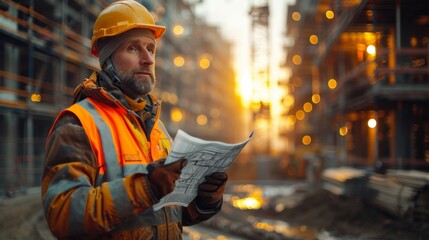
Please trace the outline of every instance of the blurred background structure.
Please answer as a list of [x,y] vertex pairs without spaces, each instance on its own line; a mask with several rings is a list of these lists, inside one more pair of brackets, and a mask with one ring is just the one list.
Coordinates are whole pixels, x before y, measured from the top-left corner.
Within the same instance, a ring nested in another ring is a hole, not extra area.
[[298,153],[306,152],[323,158],[325,167],[349,166],[383,171],[387,169],[412,169],[429,170],[429,115],[427,108],[429,101],[429,2],[424,0],[350,0],[346,1],[316,0],[296,1],[295,5],[289,6],[288,11],[286,34],[292,42],[286,48],[287,55],[285,64],[290,70],[290,77],[287,86],[293,99],[293,104],[288,112],[288,122],[291,130],[289,136],[295,147],[289,154],[299,158]]

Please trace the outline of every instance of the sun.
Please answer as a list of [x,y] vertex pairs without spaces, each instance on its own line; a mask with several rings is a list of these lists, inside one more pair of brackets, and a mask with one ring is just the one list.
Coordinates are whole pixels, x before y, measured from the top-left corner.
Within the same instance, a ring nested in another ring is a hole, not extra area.
[[249,108],[251,103],[252,99],[253,84],[248,70],[240,70],[238,71],[237,72],[237,87],[236,91],[237,93],[241,98],[242,104],[245,108]]

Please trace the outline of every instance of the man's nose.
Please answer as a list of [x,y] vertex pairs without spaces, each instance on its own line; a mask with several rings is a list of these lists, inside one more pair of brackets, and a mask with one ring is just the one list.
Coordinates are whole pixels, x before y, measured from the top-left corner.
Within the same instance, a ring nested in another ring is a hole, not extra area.
[[150,65],[154,64],[155,56],[156,55],[154,55],[148,51],[144,51],[142,55],[140,61],[141,59],[141,63],[146,65]]

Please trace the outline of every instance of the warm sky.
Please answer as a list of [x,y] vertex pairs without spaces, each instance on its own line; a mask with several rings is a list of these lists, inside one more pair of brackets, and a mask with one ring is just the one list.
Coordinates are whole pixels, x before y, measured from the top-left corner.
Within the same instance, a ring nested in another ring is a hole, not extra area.
[[[249,0],[204,0],[196,5],[196,11],[198,15],[206,18],[208,23],[219,26],[222,33],[226,38],[232,42],[234,46],[235,68],[240,81],[250,78],[251,73],[250,70],[251,63],[250,62],[250,39],[251,21],[248,13],[253,3],[258,3],[258,7],[261,1]],[[285,40],[284,31],[285,33],[285,17],[286,7],[288,2],[293,2],[293,0],[268,0],[270,5],[270,21],[271,59],[270,76],[274,79],[285,78],[284,73],[280,71],[278,66],[282,62],[285,55],[283,51],[283,47]]]
[[[243,105],[250,110],[251,102],[255,103],[254,91],[263,92],[256,86],[252,86],[251,74],[251,43],[250,39],[251,35],[251,20],[248,13],[253,3],[257,2],[259,7],[261,0],[203,0],[203,2],[197,4],[196,11],[200,16],[204,16],[208,22],[214,25],[218,25],[223,35],[234,44],[235,69],[237,75],[238,91],[241,97]],[[270,123],[271,127],[268,132],[268,124],[259,125],[251,120],[249,113],[246,123],[249,130],[271,133],[265,136],[261,135],[259,141],[268,141],[268,138],[277,139],[272,144],[272,149],[280,150],[285,148],[288,143],[283,139],[278,139],[279,130],[284,122],[280,116],[285,110],[281,103],[283,98],[288,94],[287,89],[276,87],[279,80],[287,80],[286,70],[279,67],[283,62],[286,55],[283,50],[286,42],[285,29],[286,4],[295,2],[295,0],[268,0],[270,5],[270,50],[271,54],[270,69],[271,88],[266,90],[270,101],[270,113],[272,117]]]

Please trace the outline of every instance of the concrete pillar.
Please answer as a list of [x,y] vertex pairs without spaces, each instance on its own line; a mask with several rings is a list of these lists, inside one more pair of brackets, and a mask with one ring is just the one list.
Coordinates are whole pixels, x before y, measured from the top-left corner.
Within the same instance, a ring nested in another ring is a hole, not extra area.
[[1,168],[0,177],[0,188],[4,190],[11,187],[16,188],[18,184],[17,166],[16,162],[18,149],[18,133],[17,131],[18,119],[17,115],[10,111],[6,111],[2,113],[1,118],[1,127],[2,125],[4,130],[1,134],[2,144],[0,144],[0,151],[1,161],[0,170]]
[[411,110],[408,104],[402,102],[398,102],[398,106],[397,108],[395,121],[396,123],[395,129],[396,127],[396,167],[400,169],[404,167],[404,160],[411,158],[411,148],[412,148],[410,139],[411,133],[412,122],[410,117],[411,115]]
[[35,175],[34,168],[34,143],[35,145],[33,130],[33,117],[31,113],[30,111],[26,119],[26,129],[25,138],[26,152],[26,156],[25,160],[26,162],[25,166],[26,168],[24,172],[26,176],[25,175],[26,182],[24,182],[25,186],[26,187],[30,187],[34,185],[34,180]]
[[[18,143],[18,118],[17,114],[9,110],[2,110],[1,118],[2,117],[1,125],[3,129],[0,135],[4,141],[0,146],[0,151],[2,158],[0,159],[1,163],[0,167],[1,171],[0,176],[0,180],[1,188],[17,187],[18,181],[17,168],[16,159],[17,161]],[[5,43],[4,45],[4,50],[3,59],[0,59],[4,64],[4,68],[6,72],[14,73],[18,73],[18,63],[19,49],[10,44]],[[17,96],[11,92],[2,92],[0,95],[0,99],[7,101],[13,102],[17,100]],[[6,89],[17,89],[17,81],[5,78],[4,81]]]

